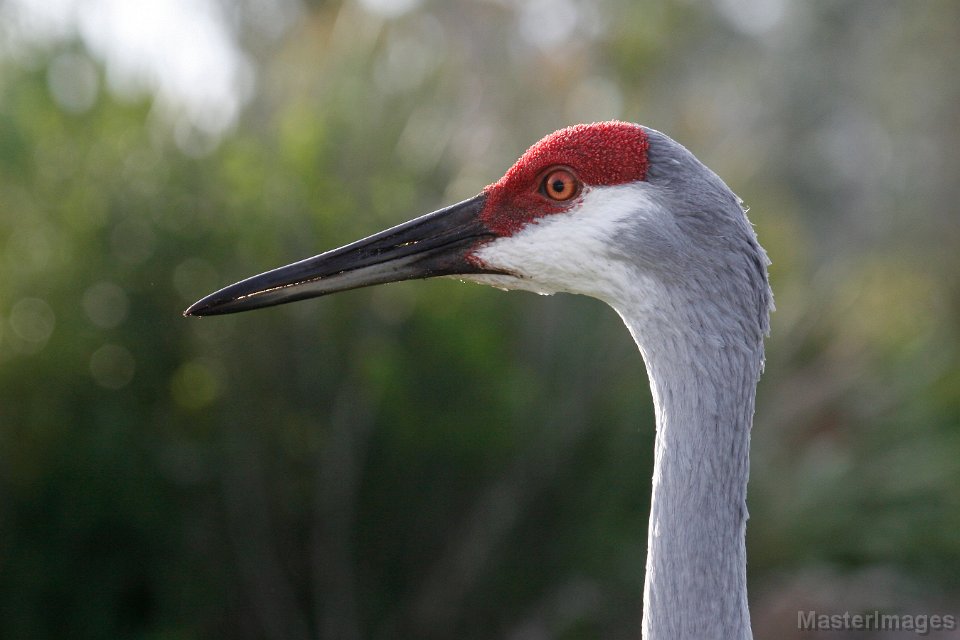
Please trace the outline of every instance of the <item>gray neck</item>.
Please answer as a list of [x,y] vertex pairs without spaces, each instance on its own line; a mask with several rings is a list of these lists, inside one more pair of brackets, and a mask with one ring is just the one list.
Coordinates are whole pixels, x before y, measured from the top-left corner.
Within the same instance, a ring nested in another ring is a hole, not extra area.
[[643,637],[647,640],[742,640],[751,638],[746,583],[745,529],[748,515],[745,501],[749,468],[749,444],[756,385],[762,364],[762,338],[746,345],[742,335],[729,338],[698,323],[641,321],[645,314],[619,309],[643,354],[653,392],[657,426],[643,616]]

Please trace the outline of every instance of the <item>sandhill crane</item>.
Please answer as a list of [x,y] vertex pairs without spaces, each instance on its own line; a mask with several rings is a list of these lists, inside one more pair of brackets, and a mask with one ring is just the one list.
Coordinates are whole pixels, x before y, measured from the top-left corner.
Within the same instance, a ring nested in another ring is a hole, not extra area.
[[499,181],[484,188],[477,196],[320,255],[246,279],[201,299],[184,313],[197,316],[233,313],[380,283],[447,275],[507,289],[584,294],[605,301],[621,316],[639,348],[647,368],[656,413],[656,438],[641,635],[649,640],[739,640],[752,637],[747,600],[745,536],[750,432],[772,301],[767,275],[768,260],[735,193],[686,149],[659,131],[630,123],[608,122],[568,127],[547,136],[530,148]]

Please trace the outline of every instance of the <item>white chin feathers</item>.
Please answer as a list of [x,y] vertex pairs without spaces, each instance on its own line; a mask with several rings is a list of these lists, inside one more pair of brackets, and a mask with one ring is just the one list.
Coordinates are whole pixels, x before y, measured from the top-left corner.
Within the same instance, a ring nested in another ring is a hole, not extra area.
[[558,292],[558,289],[547,287],[535,281],[516,276],[497,274],[465,274],[463,275],[449,276],[465,281],[491,286],[503,290],[521,290],[533,292],[542,295],[552,295]]

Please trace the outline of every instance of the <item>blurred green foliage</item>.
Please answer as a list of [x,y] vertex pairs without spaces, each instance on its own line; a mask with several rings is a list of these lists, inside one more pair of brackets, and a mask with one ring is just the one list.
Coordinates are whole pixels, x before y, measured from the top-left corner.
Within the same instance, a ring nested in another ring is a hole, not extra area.
[[755,426],[748,546],[757,637],[793,637],[796,608],[932,608],[955,613],[960,605],[960,227],[957,217],[960,10],[950,2],[806,4],[772,27],[732,12],[736,4],[642,3],[560,3],[579,20],[557,41],[525,4],[430,2],[389,20],[351,4],[314,3],[274,40],[244,35],[257,64],[258,90],[237,127],[208,150],[180,143],[149,98],[119,100],[97,82],[91,105],[74,110],[55,99],[49,70],[62,55],[90,57],[81,41],[48,43],[0,60],[0,619],[4,638],[447,638],[623,638],[638,636],[654,420],[642,362],[616,315],[592,299],[512,295],[444,280],[391,285],[234,317],[183,320],[179,312],[196,298],[242,277],[313,254],[477,192],[538,137],[572,121],[621,117],[663,129],[689,146],[743,196],[771,257],[777,308]]

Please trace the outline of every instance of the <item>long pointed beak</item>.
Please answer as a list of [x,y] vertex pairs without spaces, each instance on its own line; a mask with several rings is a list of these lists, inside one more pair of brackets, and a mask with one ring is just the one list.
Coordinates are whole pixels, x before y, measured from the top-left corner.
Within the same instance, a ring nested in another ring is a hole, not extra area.
[[482,193],[475,197],[407,222],[344,246],[301,261],[254,276],[210,294],[192,305],[184,313],[185,317],[226,314],[271,306],[377,284],[437,276],[491,272],[468,262],[467,256],[475,246],[496,236],[479,218],[487,197]]

